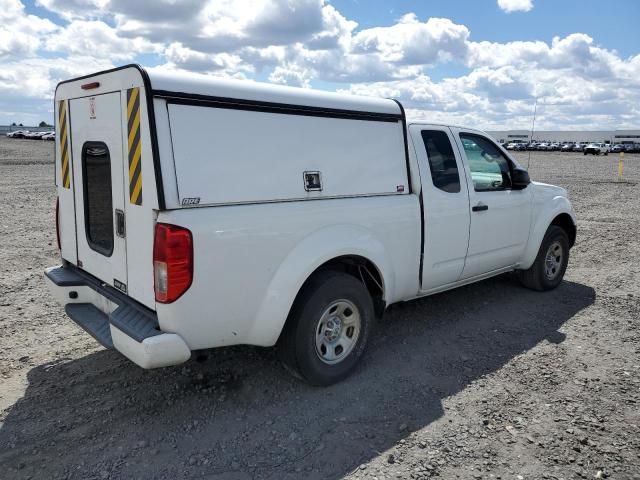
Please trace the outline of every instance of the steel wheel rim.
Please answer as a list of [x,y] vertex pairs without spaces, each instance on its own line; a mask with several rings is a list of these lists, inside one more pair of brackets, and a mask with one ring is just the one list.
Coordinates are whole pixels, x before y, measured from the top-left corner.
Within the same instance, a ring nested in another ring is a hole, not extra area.
[[341,299],[333,302],[327,307],[321,316],[317,324],[315,332],[315,339],[316,353],[318,357],[323,363],[331,365],[339,363],[345,359],[353,350],[357,342],[361,329],[361,316],[358,309],[353,302],[345,299]]
[[562,246],[558,241],[554,241],[549,247],[546,254],[545,259],[545,274],[548,280],[554,280],[559,275],[562,265],[564,254]]

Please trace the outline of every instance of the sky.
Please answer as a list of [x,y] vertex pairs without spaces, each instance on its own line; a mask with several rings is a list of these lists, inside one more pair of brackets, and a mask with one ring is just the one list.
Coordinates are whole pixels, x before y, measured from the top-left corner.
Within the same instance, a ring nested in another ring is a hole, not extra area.
[[536,129],[563,130],[640,128],[640,0],[301,0],[0,0],[0,124],[16,123],[31,124],[53,120],[53,94],[58,81],[130,63],[138,63],[151,69],[198,72],[210,75],[398,99],[403,103],[410,119],[449,123],[489,130],[530,128],[537,98]]

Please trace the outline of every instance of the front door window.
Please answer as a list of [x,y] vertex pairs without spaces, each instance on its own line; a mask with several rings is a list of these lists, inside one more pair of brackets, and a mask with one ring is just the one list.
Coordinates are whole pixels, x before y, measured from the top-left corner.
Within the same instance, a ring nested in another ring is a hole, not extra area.
[[511,188],[511,180],[510,165],[508,160],[491,141],[481,136],[463,133],[460,137],[468,162],[475,192],[480,192],[506,190]]

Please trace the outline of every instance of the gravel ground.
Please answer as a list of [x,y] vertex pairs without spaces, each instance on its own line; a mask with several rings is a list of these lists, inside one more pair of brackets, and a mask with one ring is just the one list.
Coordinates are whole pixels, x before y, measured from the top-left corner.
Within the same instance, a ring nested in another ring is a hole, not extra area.
[[[585,157],[580,154],[531,153],[531,177],[567,187],[580,218],[579,233],[564,283],[554,291],[539,294],[520,287],[509,275],[391,308],[379,324],[360,368],[347,381],[329,388],[313,388],[293,380],[279,365],[272,350],[243,347],[216,350],[178,367],[145,372],[114,352],[104,350],[68,319],[46,290],[41,271],[58,261],[54,229],[53,142],[0,139],[0,261],[3,271],[0,281],[0,478],[220,478],[231,479],[432,478],[496,478],[507,479],[640,478],[640,242],[640,155],[625,156],[625,181],[617,182],[617,156]],[[516,154],[526,166],[528,153]]]

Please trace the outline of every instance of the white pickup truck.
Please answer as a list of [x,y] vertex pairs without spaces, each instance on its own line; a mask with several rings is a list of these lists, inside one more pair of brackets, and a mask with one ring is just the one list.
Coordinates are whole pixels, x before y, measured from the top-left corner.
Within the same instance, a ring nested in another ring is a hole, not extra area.
[[591,154],[595,155],[599,155],[604,154],[606,157],[610,151],[610,145],[605,143],[590,143],[584,147],[583,151],[584,155]]
[[152,72],[131,65],[59,83],[55,93],[56,131],[55,177],[57,188],[57,227],[62,264],[45,270],[46,280],[69,316],[107,348],[114,348],[145,369],[186,362],[194,350],[239,344],[275,346],[288,369],[312,384],[327,385],[347,377],[363,353],[375,318],[391,304],[429,295],[514,270],[526,286],[540,291],[556,287],[562,280],[576,235],[575,215],[564,188],[529,181],[528,173],[486,134],[469,128],[407,122],[400,102],[249,82]]

